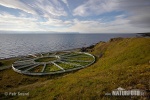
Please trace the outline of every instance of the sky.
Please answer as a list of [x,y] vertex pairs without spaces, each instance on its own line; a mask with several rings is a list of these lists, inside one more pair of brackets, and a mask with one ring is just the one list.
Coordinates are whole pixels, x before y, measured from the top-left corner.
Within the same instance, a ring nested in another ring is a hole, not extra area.
[[150,0],[0,0],[0,31],[28,31],[51,32],[69,32],[90,33],[131,33],[150,32]]

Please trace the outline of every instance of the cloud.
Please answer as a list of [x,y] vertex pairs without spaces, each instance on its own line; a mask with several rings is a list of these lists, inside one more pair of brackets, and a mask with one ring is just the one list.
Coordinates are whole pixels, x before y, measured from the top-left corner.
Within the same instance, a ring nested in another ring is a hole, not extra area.
[[[150,1],[148,0],[143,0],[145,1],[139,0],[88,0],[73,10],[73,17],[68,16],[67,11],[65,11],[63,5],[64,7],[63,1],[67,6],[69,1],[65,0],[15,0],[11,3],[10,0],[0,0],[0,5],[10,8],[16,9],[20,10],[16,10],[17,14],[10,11],[7,12],[2,9],[0,12],[0,30],[4,30],[33,31],[48,31],[65,32],[98,33],[120,33],[141,32],[146,32],[150,31],[149,26],[150,28]],[[112,12],[115,11],[123,11],[122,15],[115,15],[108,17],[104,17],[106,16],[101,17],[100,15],[104,13]],[[99,15],[99,18],[95,18],[96,15]],[[13,14],[15,15],[10,15]],[[82,17],[77,17],[80,16]]]
[[57,0],[50,0],[52,1],[46,0],[36,0],[36,2],[34,2],[32,7],[34,8],[32,9],[35,9],[39,15],[46,17],[56,17],[63,16],[67,16],[67,13],[66,12],[59,1]]
[[0,0],[0,5],[3,6],[10,8],[18,9],[26,12],[32,14],[36,14],[36,12],[29,6],[23,3],[18,0],[12,0],[14,1],[10,0]]
[[120,9],[124,11],[128,14],[128,19],[130,20],[130,24],[138,27],[150,27],[150,0],[143,0],[145,1],[139,0],[120,0],[122,1],[118,2],[118,9]]
[[90,33],[125,33],[140,32],[144,32],[149,31],[149,28],[145,28],[141,27],[138,28],[130,24],[130,20],[124,17],[124,15],[120,15],[115,17],[115,20],[107,22],[104,22],[103,19],[91,20],[82,20],[76,19],[63,21],[59,19],[57,19],[49,18],[47,21],[43,22],[42,21],[40,22],[38,18],[31,17],[27,17],[23,14],[20,14],[20,16],[15,16],[5,12],[4,12],[0,14],[0,30],[23,31],[47,31],[64,32],[73,32]]
[[25,13],[20,13],[20,16],[15,16],[5,12],[2,13],[1,11],[0,18],[0,30],[8,30],[6,31],[10,30],[13,31],[11,30],[16,31],[57,31],[55,32],[59,31],[60,33],[62,28],[66,28],[67,26],[67,28],[72,25],[72,22],[70,21],[63,21],[58,19],[54,19],[50,18],[46,21],[45,22],[39,21],[39,19],[35,17],[35,19],[32,15],[32,17],[28,17],[25,15],[23,14]]
[[33,15],[45,17],[47,18],[52,17],[67,16],[67,14],[60,2],[57,0],[50,0],[52,1],[46,0],[38,0],[30,1],[32,3],[29,3],[29,1],[24,1],[22,2],[19,0],[13,0],[13,2],[10,0],[0,0],[0,5],[10,8],[17,9],[21,10],[27,13],[33,14]]
[[144,28],[142,27],[138,28],[130,24],[130,20],[126,19],[123,15],[121,16],[117,16],[116,15],[115,20],[108,22],[104,22],[101,20],[82,20],[74,19],[73,22],[74,23],[70,28],[69,26],[68,31],[75,31],[75,30],[82,33],[130,33],[141,32],[145,32],[149,31],[149,28]]
[[75,16],[83,16],[81,17],[91,16],[100,15],[104,13],[115,11],[124,11],[122,12],[126,13],[128,19],[130,24],[137,27],[150,27],[150,0],[143,0],[145,1],[141,0],[88,0],[88,1],[74,9],[73,14]]
[[66,4],[67,7],[69,7],[68,1],[66,0],[62,0],[63,3]]
[[85,16],[94,15],[98,15],[104,13],[109,12],[115,9],[116,4],[117,3],[113,2],[117,0],[111,1],[113,0],[88,0],[88,1],[74,9],[73,14],[75,16]]
[[8,13],[2,13],[4,14],[0,14],[0,30],[12,30],[10,31],[14,30],[17,31],[15,30],[22,31],[31,31],[40,30],[42,29],[38,26],[37,21],[37,19],[35,18],[31,18],[21,17],[17,17],[13,15],[11,15]]
[[67,27],[67,28],[72,25],[72,21],[63,21],[59,19],[49,19],[49,20],[45,22],[41,22],[39,23],[45,26],[54,27],[62,28],[60,27]]

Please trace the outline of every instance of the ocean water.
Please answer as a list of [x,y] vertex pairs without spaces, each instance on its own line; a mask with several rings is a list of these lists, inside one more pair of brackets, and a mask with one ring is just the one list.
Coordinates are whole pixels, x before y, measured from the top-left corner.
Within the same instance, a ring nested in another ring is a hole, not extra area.
[[0,34],[0,59],[6,58],[19,56],[24,55],[32,54],[44,52],[48,52],[55,51],[71,49],[75,48],[86,47],[99,42],[100,41],[107,41],[111,38],[118,37],[134,37],[138,34]]

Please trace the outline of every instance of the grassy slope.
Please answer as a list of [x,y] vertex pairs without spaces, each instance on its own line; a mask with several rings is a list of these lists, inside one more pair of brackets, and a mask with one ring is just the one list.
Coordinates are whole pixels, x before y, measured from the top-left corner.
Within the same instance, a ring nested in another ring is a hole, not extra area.
[[0,71],[2,69],[9,68],[14,61],[18,59],[19,58],[7,58],[9,59],[4,59],[0,60]]
[[[121,40],[120,40],[104,43],[99,43],[92,49],[90,53],[95,54],[93,55],[97,56],[102,53],[104,55],[100,58],[97,58],[97,59],[96,63],[84,69],[74,72],[63,75],[58,76],[60,77],[51,78],[51,76],[39,77],[34,77],[22,75],[16,73],[9,69],[2,71],[1,70],[0,76],[1,80],[0,82],[1,88],[1,92],[6,91],[28,91],[30,92],[30,96],[18,97],[13,97],[14,99],[17,98],[21,100],[24,99],[42,99],[44,98],[48,100],[53,99],[63,99],[67,100],[72,99],[87,99],[85,100],[92,99],[111,99],[104,96],[105,93],[112,92],[110,91],[119,87],[122,87],[126,89],[134,88],[145,89],[150,89],[150,62],[149,64],[150,58],[150,38],[133,38],[127,39],[129,38]],[[12,84],[11,88],[5,85]],[[7,97],[2,98],[7,100]],[[6,82],[7,84],[3,83]],[[24,82],[26,83],[21,83]],[[30,82],[32,83],[27,83]]]

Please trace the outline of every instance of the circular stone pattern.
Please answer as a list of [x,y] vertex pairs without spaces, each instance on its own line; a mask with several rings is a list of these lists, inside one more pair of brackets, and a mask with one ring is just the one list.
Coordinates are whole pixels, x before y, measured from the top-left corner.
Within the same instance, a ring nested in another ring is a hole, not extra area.
[[13,63],[12,68],[15,71],[22,74],[33,75],[43,75],[54,74],[67,72],[77,70],[88,66],[94,63],[95,61],[95,57],[92,55],[88,53],[80,52],[66,51],[62,51],[60,52],[56,52],[42,53],[38,54],[30,55],[23,57],[19,60]]

